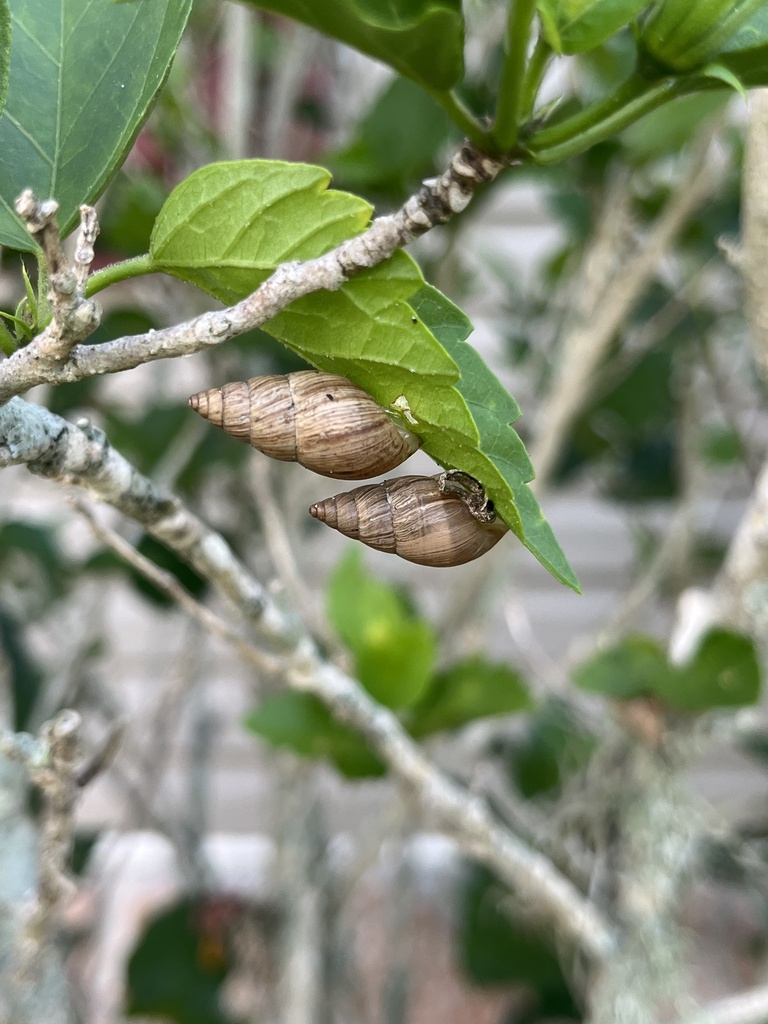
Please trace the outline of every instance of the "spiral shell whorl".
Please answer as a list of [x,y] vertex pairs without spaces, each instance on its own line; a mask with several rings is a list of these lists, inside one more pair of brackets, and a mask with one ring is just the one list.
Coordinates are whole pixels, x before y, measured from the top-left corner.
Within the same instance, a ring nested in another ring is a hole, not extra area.
[[344,377],[315,371],[300,371],[283,376],[267,376],[230,384],[193,396],[188,403],[201,415],[233,436],[248,442],[268,456],[284,461],[294,461],[319,474],[342,479],[363,479],[387,472],[407,459],[421,444],[419,437],[397,427],[385,411],[365,392]]
[[498,519],[491,523],[480,522],[469,509],[465,500],[456,493],[445,493],[440,490],[438,478],[406,476],[378,484],[364,486],[317,503],[309,510],[312,515],[343,534],[377,549],[396,554],[409,561],[427,566],[442,567],[459,565],[478,557],[495,545],[509,529]]

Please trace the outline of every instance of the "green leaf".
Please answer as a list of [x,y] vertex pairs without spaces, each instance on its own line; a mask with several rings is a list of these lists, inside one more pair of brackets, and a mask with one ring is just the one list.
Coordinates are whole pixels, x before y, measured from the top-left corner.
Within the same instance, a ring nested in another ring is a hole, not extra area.
[[405,76],[428,88],[447,91],[463,77],[464,25],[460,0],[388,0],[387,4],[372,0],[288,0],[247,0],[250,4],[301,22],[389,65]]
[[745,86],[735,74],[725,66],[719,63],[714,63],[706,66],[701,73],[708,78],[721,81],[727,86],[742,95],[744,99],[747,99],[747,94]]
[[246,718],[246,726],[273,746],[288,749],[301,756],[328,759],[347,778],[363,778],[383,775],[387,769],[358,733],[336,721],[326,707],[313,695],[296,692],[287,692],[270,696]]
[[[467,866],[460,895],[458,950],[464,971],[476,985],[524,984],[535,990],[541,1015],[524,1016],[527,1022],[553,1018],[562,1022],[579,1019],[580,1015],[571,996],[552,941],[548,941],[531,920],[515,908],[517,900],[501,882],[486,868],[473,864]],[[522,1020],[522,1015],[515,1014],[514,1020]]]
[[595,748],[595,737],[589,733],[572,708],[561,700],[552,698],[544,703],[525,719],[525,728],[521,735],[515,736],[504,753],[513,782],[523,796],[529,798],[561,789],[563,783],[587,764]]
[[517,404],[487,367],[475,349],[465,341],[473,327],[460,309],[433,287],[425,285],[409,302],[459,367],[462,376],[456,386],[467,404],[479,434],[479,441],[470,444],[462,437],[449,437],[427,425],[424,430],[424,449],[444,467],[462,469],[482,482],[498,513],[528,549],[554,577],[577,593],[581,592],[580,584],[527,483],[533,478],[534,472],[523,443],[510,425],[521,415]]
[[438,640],[427,621],[415,619],[409,605],[396,590],[364,571],[361,549],[350,548],[331,577],[328,595],[328,613],[330,621],[355,658],[355,673],[360,682],[376,700],[392,708],[408,707],[422,696],[431,678]]
[[[400,249],[385,263],[354,276],[339,291],[314,293],[297,300],[264,326],[265,330],[320,369],[350,378],[397,418],[407,408],[405,424],[422,437],[425,451],[444,467],[464,470],[482,482],[502,518],[555,578],[578,591],[579,584],[527,484],[534,474],[523,445],[509,424],[519,416],[519,408],[465,340],[472,328],[464,314],[434,289],[425,286],[417,265]],[[172,193],[157,220],[150,247],[155,268],[186,280],[229,304],[250,294],[281,262],[317,256],[366,227],[371,210],[364,202],[348,194],[326,190],[330,175],[322,168],[271,161],[244,161],[211,165],[194,173]]]
[[408,720],[410,732],[418,738],[442,730],[456,729],[479,718],[513,713],[529,708],[532,702],[520,674],[505,664],[494,663],[478,656],[458,663],[436,677],[421,700],[412,710]]
[[648,637],[630,637],[581,666],[573,676],[577,686],[618,699],[626,699],[645,694],[655,694],[670,707],[680,711],[697,712],[719,707],[736,707],[755,702],[759,697],[761,685],[760,669],[753,641],[747,637],[717,627],[706,634],[693,660],[685,666],[672,666],[657,642]]
[[668,677],[656,690],[659,696],[675,709],[688,712],[704,711],[719,707],[737,707],[754,703],[760,698],[761,674],[754,643],[751,638],[723,629],[717,628],[709,631],[703,640],[693,660]]
[[632,21],[647,4],[647,0],[538,0],[537,5],[547,41],[557,53],[574,54],[594,49]]
[[705,92],[677,98],[647,115],[624,131],[619,137],[621,141],[629,150],[634,161],[649,161],[667,153],[677,153],[691,140],[691,124],[699,125],[711,118],[723,108],[731,97],[719,92]]
[[221,996],[222,986],[231,967],[227,932],[222,930],[221,923],[231,919],[231,904],[227,913],[216,912],[216,896],[205,899],[190,898],[162,910],[149,924],[132,954],[127,969],[127,1011],[129,1016],[149,1016],[180,1024],[230,1024],[232,1018],[225,1012]]
[[650,693],[657,693],[669,689],[672,670],[660,645],[649,637],[631,636],[606,651],[601,652],[577,669],[573,677],[574,683],[582,689],[598,693],[617,699],[628,699]]
[[30,715],[37,705],[44,686],[43,674],[27,647],[22,624],[12,615],[0,606],[0,654],[8,671],[7,685],[13,698],[13,727],[17,730],[23,730],[28,727]]
[[117,5],[111,0],[10,0],[13,28],[9,89],[0,124],[0,243],[22,250],[34,250],[34,244],[13,211],[14,198],[25,188],[32,188],[40,199],[55,197],[60,205],[59,223],[65,234],[73,226],[80,204],[94,202],[128,152],[166,76],[188,16],[192,0],[155,0],[151,3]]
[[0,112],[1,114],[6,102],[10,67],[10,53],[12,28],[10,8],[7,0],[0,0]]
[[738,32],[728,43],[718,56],[718,64],[723,65],[731,72],[748,88],[768,84],[768,6],[764,5]]

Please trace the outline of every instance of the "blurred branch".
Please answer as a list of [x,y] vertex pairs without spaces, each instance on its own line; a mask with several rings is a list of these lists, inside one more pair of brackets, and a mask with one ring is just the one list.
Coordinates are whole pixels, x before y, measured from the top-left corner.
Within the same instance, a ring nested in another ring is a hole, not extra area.
[[33,472],[71,484],[76,482],[140,523],[229,597],[250,619],[261,635],[284,650],[286,679],[293,688],[315,694],[339,718],[363,734],[390,769],[395,779],[417,799],[425,819],[455,837],[464,852],[491,865],[518,894],[523,894],[543,919],[591,956],[601,958],[612,948],[612,931],[588,900],[542,856],[498,824],[483,801],[461,788],[437,768],[410,737],[394,714],[376,703],[353,678],[322,659],[310,637],[297,631],[293,618],[283,612],[222,539],[184,506],[178,497],[158,489],[110,446],[103,434],[89,425],[76,427],[44,409],[15,398],[0,409],[0,465],[25,464]]
[[257,12],[242,3],[227,3],[223,11],[223,25],[221,75],[221,130],[227,159],[234,160],[246,158],[251,154],[251,129],[258,82],[259,70],[254,44]]
[[741,245],[734,258],[744,277],[746,306],[756,362],[764,380],[768,382],[768,89],[752,91],[750,98],[750,116],[747,134],[743,173]]
[[89,346],[74,344],[66,359],[51,355],[47,331],[0,363],[0,404],[42,383],[61,384],[97,375],[129,369],[150,361],[184,355],[211,348],[265,323],[297,298],[319,290],[336,290],[353,274],[383,262],[397,250],[465,209],[478,189],[494,179],[506,165],[505,161],[486,156],[467,142],[453,156],[447,169],[439,178],[429,179],[396,213],[375,219],[367,230],[320,257],[302,262],[283,263],[252,295],[228,309],[205,313],[185,323]]
[[674,747],[661,754],[636,743],[627,752],[621,770],[612,781],[611,804],[614,820],[607,835],[614,836],[615,849],[606,851],[614,866],[616,914],[619,923],[615,954],[600,965],[590,997],[589,1024],[614,1024],[618,1021],[631,1021],[635,1024],[656,1024],[663,1012],[680,1006],[686,998],[684,960],[685,938],[677,919],[677,908],[703,826],[683,777],[692,751],[675,736]]
[[314,766],[285,759],[280,766],[281,835],[278,856],[282,902],[285,909],[280,961],[281,1018],[284,1024],[317,1024],[324,1019],[322,1004],[325,987],[323,973],[323,950],[326,924],[324,910],[326,839],[325,825],[313,778]]
[[[541,426],[531,453],[538,489],[544,488],[555,467],[570,427],[590,396],[598,367],[604,358],[615,335],[644,291],[668,249],[693,214],[718,187],[724,170],[712,144],[712,133],[708,130],[699,148],[691,156],[687,172],[633,259],[621,264],[618,271],[610,250],[604,254],[591,253],[587,264],[598,262],[609,275],[598,279],[591,288],[588,279],[584,289],[585,297],[579,304],[574,325],[565,336],[552,385],[538,420]],[[597,234],[595,245],[608,247],[616,245],[615,233]],[[605,213],[606,219],[617,214],[609,209]]]
[[[757,478],[748,507],[730,543],[724,562],[709,594],[685,592],[678,603],[678,615],[672,642],[673,647],[685,636],[688,649],[694,645],[704,629],[717,620],[763,635],[768,616],[768,529],[768,465],[765,465]],[[731,259],[741,270],[745,283],[747,313],[756,363],[764,379],[768,382],[768,183],[768,89],[752,93],[750,105],[751,113],[743,177],[743,210],[741,247],[731,252]]]
[[756,625],[761,633],[768,618],[768,593],[766,587],[768,570],[768,464],[759,475],[746,511],[731,541],[723,564],[712,591],[713,616],[723,621],[742,626]]
[[308,587],[300,572],[295,559],[292,544],[285,525],[285,519],[277,503],[272,482],[272,473],[268,458],[256,458],[250,464],[251,490],[260,516],[268,549],[275,568],[293,604],[314,636],[325,646],[342,666],[347,660],[346,653],[324,617],[312,602]]
[[763,1024],[768,1018],[768,985],[763,985],[711,1003],[695,1013],[679,1019],[675,1024]]
[[295,22],[284,21],[281,25],[279,41],[279,52],[274,62],[268,98],[265,104],[266,114],[266,123],[264,127],[264,156],[273,159],[287,158],[286,142],[294,122],[296,104],[300,96],[302,87],[311,67],[319,37],[317,33]]
[[[62,899],[71,889],[67,869],[74,828],[74,813],[81,757],[80,742],[80,715],[66,710],[42,727],[39,737],[0,730],[0,830],[3,839],[0,845],[0,1021],[16,1024],[70,1024],[75,1018],[69,1002],[66,979],[53,943],[54,917]],[[39,787],[44,799],[39,835],[27,817],[27,780]],[[23,771],[10,762],[19,762]]]

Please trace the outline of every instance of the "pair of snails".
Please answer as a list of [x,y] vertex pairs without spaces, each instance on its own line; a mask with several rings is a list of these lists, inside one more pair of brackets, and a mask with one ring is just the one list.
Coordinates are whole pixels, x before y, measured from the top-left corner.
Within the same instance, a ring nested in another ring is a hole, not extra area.
[[[366,393],[344,377],[315,371],[301,371],[282,376],[263,376],[198,393],[189,399],[189,405],[207,420],[269,456],[284,461],[295,461],[318,474],[348,480],[378,476],[401,464],[422,445],[418,436],[402,428]],[[334,529],[369,546],[426,566],[454,566],[470,561],[493,547],[509,529],[496,517],[479,483],[466,473],[451,471],[432,477],[406,476],[356,488],[311,505],[310,514]]]

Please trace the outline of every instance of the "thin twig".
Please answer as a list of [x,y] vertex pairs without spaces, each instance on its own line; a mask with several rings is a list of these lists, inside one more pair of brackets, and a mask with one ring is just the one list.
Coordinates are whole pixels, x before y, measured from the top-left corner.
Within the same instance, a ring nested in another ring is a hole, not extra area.
[[577,322],[565,339],[553,384],[539,418],[541,428],[530,455],[536,468],[538,488],[544,487],[555,467],[563,444],[573,421],[591,393],[596,370],[603,359],[613,338],[647,285],[664,254],[695,211],[717,187],[723,171],[712,155],[711,132],[707,132],[702,146],[691,157],[687,173],[635,257],[618,272],[604,289],[594,316]]
[[48,295],[53,316],[51,322],[35,342],[38,358],[53,365],[60,364],[68,357],[73,347],[84,340],[97,327],[100,320],[100,309],[96,303],[85,298],[84,292],[89,269],[94,257],[93,245],[99,230],[95,209],[85,205],[81,207],[81,223],[77,240],[74,269],[69,266],[62,247],[57,218],[59,206],[54,200],[38,202],[33,192],[27,189],[19,196],[15,203],[16,212],[26,224],[30,233],[41,246],[45,259],[50,289]]
[[78,776],[81,766],[81,717],[76,711],[65,710],[43,725],[38,739],[22,732],[14,734],[4,729],[0,734],[0,753],[24,765],[33,784],[42,791],[44,805],[39,850],[37,899],[28,919],[22,954],[26,964],[32,963],[41,946],[48,940],[53,915],[64,898],[72,892],[73,886],[68,875],[68,863],[74,832],[74,812],[79,791]]
[[280,674],[282,667],[280,660],[265,653],[241,639],[231,627],[218,616],[193,598],[170,572],[161,569],[113,530],[97,520],[92,510],[81,499],[74,499],[71,504],[89,523],[94,533],[101,542],[181,607],[184,612],[198,622],[207,630],[233,647],[244,660],[262,672],[272,675]]
[[319,613],[310,599],[306,583],[302,578],[295,559],[292,545],[285,526],[284,517],[278,507],[272,482],[269,460],[265,458],[258,458],[251,461],[251,491],[259,512],[268,548],[276,570],[294,605],[312,633],[343,665],[346,661],[346,653],[333,633],[324,617]]
[[355,273],[382,263],[397,250],[465,209],[478,189],[495,178],[509,162],[489,157],[467,142],[454,155],[447,170],[438,178],[430,179],[394,214],[377,218],[367,230],[320,257],[302,262],[283,263],[251,296],[225,310],[205,313],[185,323],[89,346],[74,344],[66,359],[60,358],[57,329],[52,324],[39,336],[0,364],[0,404],[42,383],[58,384],[129,369],[154,360],[186,355],[213,347],[266,323],[297,298],[322,289],[336,290]]

